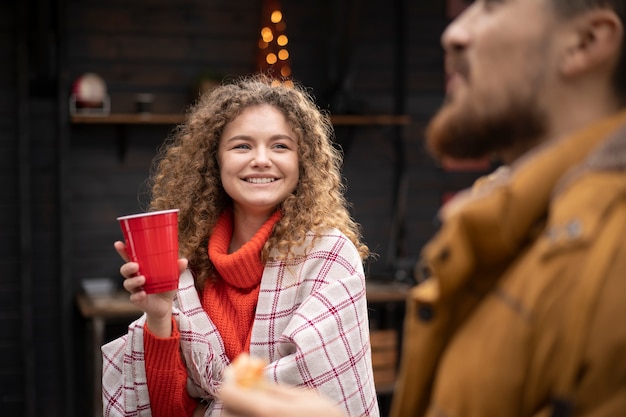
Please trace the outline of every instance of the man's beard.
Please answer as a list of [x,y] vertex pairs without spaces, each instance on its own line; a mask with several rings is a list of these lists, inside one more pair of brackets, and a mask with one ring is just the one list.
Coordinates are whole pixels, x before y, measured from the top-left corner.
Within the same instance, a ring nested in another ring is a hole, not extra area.
[[427,127],[426,133],[427,147],[431,154],[436,158],[473,159],[496,156],[500,151],[513,150],[528,150],[547,131],[544,115],[534,103],[532,97],[526,96],[525,99],[511,99],[499,106],[468,103],[461,103],[460,107],[453,103],[445,104],[434,117]]

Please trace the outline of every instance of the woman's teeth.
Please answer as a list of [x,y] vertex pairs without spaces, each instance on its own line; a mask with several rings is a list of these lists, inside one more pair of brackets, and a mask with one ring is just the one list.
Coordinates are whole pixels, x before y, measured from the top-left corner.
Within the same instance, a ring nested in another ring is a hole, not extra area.
[[269,183],[275,181],[275,179],[273,178],[249,178],[245,180],[248,182],[258,184],[262,184]]

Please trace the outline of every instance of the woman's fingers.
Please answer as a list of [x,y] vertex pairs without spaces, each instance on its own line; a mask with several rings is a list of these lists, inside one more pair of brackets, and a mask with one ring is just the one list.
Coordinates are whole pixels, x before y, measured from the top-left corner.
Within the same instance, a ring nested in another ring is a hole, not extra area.
[[178,263],[179,271],[181,274],[187,269],[188,265],[188,260],[185,258],[180,258],[182,259],[178,259]]
[[124,261],[129,262],[130,260],[126,251],[126,247],[124,243],[120,241],[116,241],[115,243],[114,241],[114,247],[117,252]]
[[[116,251],[125,262],[126,262],[120,269],[121,274],[126,278],[132,277],[138,273],[139,267],[137,263],[131,262],[129,257],[126,251],[126,245],[120,241],[114,242],[114,247]],[[181,275],[188,267],[188,261],[185,257],[178,260],[179,273],[180,271]]]
[[138,276],[126,278],[123,283],[123,285],[124,289],[131,293],[131,294],[136,292],[141,288],[142,288],[145,283],[145,276],[141,275],[138,275]]
[[136,276],[139,272],[139,266],[137,263],[133,262],[127,262],[120,267],[120,272],[123,277],[127,279]]

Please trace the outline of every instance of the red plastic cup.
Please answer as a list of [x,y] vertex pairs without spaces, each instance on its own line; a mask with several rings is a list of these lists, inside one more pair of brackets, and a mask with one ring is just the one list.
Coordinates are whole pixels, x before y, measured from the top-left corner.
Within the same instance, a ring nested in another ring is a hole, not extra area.
[[139,263],[139,273],[145,276],[146,280],[143,289],[148,293],[158,293],[177,289],[179,278],[178,260],[179,256],[178,249],[178,209],[173,209],[117,217],[124,236],[127,252],[131,261]]

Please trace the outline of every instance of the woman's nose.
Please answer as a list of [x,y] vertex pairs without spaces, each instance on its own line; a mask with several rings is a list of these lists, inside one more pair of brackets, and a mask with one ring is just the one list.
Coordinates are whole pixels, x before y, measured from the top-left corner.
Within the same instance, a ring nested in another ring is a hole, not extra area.
[[271,164],[271,158],[270,158],[268,150],[259,148],[259,149],[255,150],[254,159],[253,157],[252,164],[254,166],[270,166]]

